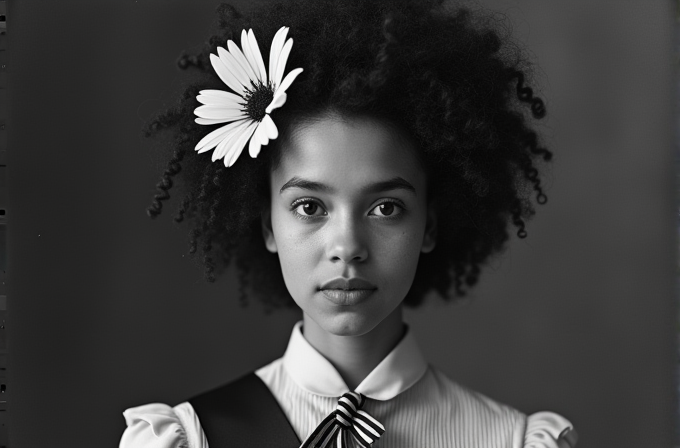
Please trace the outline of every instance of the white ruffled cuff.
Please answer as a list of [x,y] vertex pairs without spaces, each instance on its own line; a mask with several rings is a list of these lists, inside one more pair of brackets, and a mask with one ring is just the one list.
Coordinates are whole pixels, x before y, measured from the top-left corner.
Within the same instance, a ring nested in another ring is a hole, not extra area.
[[527,417],[527,423],[525,432],[523,448],[574,448],[576,444],[578,436],[571,423],[561,415],[548,411],[535,413]]
[[127,426],[120,441],[119,448],[209,448],[197,417],[192,407],[188,402],[185,402],[173,407],[160,403],[153,403],[127,409],[123,413]]

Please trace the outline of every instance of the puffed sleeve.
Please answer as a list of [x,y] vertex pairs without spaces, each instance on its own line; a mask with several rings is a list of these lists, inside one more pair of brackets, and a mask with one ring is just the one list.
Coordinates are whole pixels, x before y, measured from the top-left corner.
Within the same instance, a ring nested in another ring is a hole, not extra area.
[[527,417],[525,434],[524,435],[523,448],[574,448],[577,441],[577,434],[572,425],[569,421],[560,415],[555,413],[546,411],[532,414]]
[[127,426],[120,441],[119,448],[208,448],[208,444],[197,416],[190,403],[185,402],[173,407],[159,403],[153,403],[127,409],[123,413]]

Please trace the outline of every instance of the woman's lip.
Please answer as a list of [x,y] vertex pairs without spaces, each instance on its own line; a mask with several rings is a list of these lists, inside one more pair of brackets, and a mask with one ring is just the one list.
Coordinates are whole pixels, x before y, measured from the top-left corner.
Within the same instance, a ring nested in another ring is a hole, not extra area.
[[367,281],[361,278],[357,277],[350,278],[338,277],[327,282],[320,286],[319,290],[375,290],[376,286]]
[[375,290],[375,288],[371,289],[321,289],[321,291],[328,300],[337,305],[348,306],[357,304],[371,295]]

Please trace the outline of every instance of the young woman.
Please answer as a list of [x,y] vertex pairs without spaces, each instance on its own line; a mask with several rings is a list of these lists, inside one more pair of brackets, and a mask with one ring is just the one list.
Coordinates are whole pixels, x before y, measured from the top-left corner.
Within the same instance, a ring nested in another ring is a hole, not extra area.
[[180,67],[197,69],[204,76],[188,89],[176,107],[161,114],[150,126],[150,135],[169,129],[175,134],[174,151],[148,214],[157,217],[179,172],[187,191],[174,220],[190,222],[191,254],[200,247],[209,281],[234,260],[241,283],[241,301],[256,297],[271,307],[296,306],[303,310],[283,357],[232,383],[174,406],[156,403],[125,410],[127,426],[120,448],[145,447],[297,446],[306,447],[574,447],[577,436],[569,421],[549,411],[528,416],[460,385],[426,362],[402,317],[403,306],[417,306],[430,291],[446,299],[461,296],[478,281],[481,265],[505,245],[512,225],[525,238],[524,220],[534,213],[532,201],[546,202],[537,172],[541,162],[549,160],[552,154],[540,146],[531,122],[544,116],[543,102],[525,84],[526,63],[518,49],[504,40],[483,15],[436,0],[296,0],[266,4],[247,16],[226,5],[220,8],[220,29],[200,55],[181,57]]

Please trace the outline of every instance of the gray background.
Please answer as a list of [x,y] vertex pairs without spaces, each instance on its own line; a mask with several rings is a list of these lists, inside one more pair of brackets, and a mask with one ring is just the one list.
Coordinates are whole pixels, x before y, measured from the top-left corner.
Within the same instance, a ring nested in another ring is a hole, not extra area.
[[[258,367],[282,354],[297,313],[263,314],[259,304],[239,309],[232,274],[211,285],[202,281],[202,269],[189,260],[186,229],[175,225],[168,214],[153,222],[144,214],[163,166],[154,157],[157,151],[139,135],[143,120],[170,101],[184,79],[173,63],[182,49],[198,49],[209,33],[217,1],[120,0],[37,2],[10,0],[8,17],[10,90],[9,147],[9,266],[8,270],[10,447],[115,447],[125,426],[121,413],[124,408],[155,401],[175,403]],[[523,411],[556,410],[571,419],[581,436],[579,447],[670,447],[673,437],[677,315],[675,300],[676,245],[673,134],[673,86],[677,57],[672,46],[676,3],[669,0],[487,0],[480,3],[506,15],[514,24],[514,35],[531,49],[549,114],[543,129],[557,160],[546,180],[550,201],[529,225],[529,239],[514,242],[487,270],[469,303],[450,307],[436,302],[406,315],[430,361],[460,382]]]

